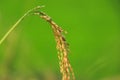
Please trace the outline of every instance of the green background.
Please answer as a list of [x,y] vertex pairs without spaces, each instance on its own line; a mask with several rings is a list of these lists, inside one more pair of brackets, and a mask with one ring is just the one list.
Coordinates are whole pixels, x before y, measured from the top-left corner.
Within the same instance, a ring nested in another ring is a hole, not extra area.
[[[0,38],[4,37],[3,36],[18,19],[28,10],[36,6],[40,5],[44,5],[46,7],[41,10],[45,12],[50,16],[51,16],[54,21],[65,30],[69,33],[66,35],[67,41],[70,45],[70,52],[69,56],[71,64],[75,72],[76,80],[120,80],[120,24],[120,0],[1,0],[0,3]],[[4,80],[3,77],[8,78],[8,80],[46,80],[43,78],[47,77],[47,80],[53,80],[49,78],[50,76],[60,78],[59,66],[58,61],[57,54],[56,45],[52,31],[50,25],[45,21],[36,16],[32,15],[23,20],[20,24],[9,36],[3,43],[0,47],[0,80]]]

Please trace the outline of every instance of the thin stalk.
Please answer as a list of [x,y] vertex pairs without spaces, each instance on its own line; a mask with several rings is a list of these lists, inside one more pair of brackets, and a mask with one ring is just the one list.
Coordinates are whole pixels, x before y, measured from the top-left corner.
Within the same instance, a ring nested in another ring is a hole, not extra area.
[[24,18],[32,12],[45,6],[38,6],[34,8],[29,10],[16,22],[7,32],[2,38],[0,41],[0,46],[3,42],[8,36],[18,25]]

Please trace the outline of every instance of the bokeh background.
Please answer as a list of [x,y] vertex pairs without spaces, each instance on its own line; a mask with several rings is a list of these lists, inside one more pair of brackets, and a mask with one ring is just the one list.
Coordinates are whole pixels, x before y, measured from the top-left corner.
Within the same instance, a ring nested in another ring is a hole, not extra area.
[[[36,6],[41,5],[47,6],[41,10],[44,11],[53,18],[54,21],[65,30],[69,33],[66,36],[67,40],[70,45],[70,52],[69,56],[71,64],[75,72],[76,80],[120,80],[120,24],[120,0],[0,0],[0,38],[4,37],[3,36],[18,19],[28,10]],[[59,67],[57,55],[56,45],[52,31],[49,24],[45,21],[36,16],[32,15],[34,16],[29,16],[21,22],[19,26],[15,29],[3,43],[0,47],[0,80],[61,80],[61,75],[59,71]]]

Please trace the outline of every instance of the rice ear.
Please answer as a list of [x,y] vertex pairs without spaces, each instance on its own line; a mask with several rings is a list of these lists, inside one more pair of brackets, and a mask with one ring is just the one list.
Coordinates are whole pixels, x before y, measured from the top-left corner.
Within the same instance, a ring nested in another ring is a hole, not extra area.
[[75,78],[74,73],[68,58],[69,48],[69,46],[67,42],[66,43],[66,39],[63,35],[63,31],[65,31],[55,23],[51,18],[52,17],[50,17],[46,14],[43,12],[37,12],[36,14],[36,12],[33,14],[38,15],[41,17],[41,18],[45,20],[49,23],[50,23],[52,29],[54,34],[55,38],[57,44],[56,47],[58,51],[58,55],[59,61],[60,71],[62,74],[62,80],[75,80]]

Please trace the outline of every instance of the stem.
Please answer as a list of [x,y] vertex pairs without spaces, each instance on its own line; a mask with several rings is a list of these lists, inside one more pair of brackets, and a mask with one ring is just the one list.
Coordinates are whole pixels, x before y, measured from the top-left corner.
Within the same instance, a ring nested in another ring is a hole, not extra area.
[[43,7],[45,6],[38,6],[34,8],[29,10],[16,22],[8,31],[2,38],[0,41],[0,46],[3,42],[8,36],[18,25],[23,19],[33,11],[34,11]]

